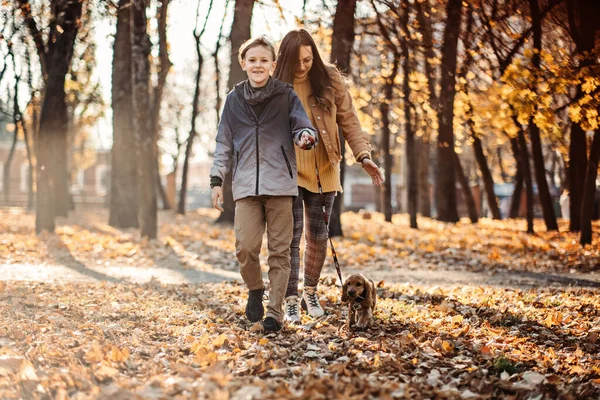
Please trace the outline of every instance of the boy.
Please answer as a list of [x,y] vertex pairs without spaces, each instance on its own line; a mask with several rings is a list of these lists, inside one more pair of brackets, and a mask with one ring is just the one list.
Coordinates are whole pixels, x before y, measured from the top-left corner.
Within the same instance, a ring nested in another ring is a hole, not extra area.
[[265,319],[262,323],[266,332],[281,330],[283,319],[283,303],[290,272],[290,248],[293,224],[292,201],[297,194],[297,176],[294,143],[301,148],[307,150],[315,146],[317,135],[291,85],[271,78],[270,73],[275,67],[275,48],[265,36],[247,40],[240,48],[238,58],[242,69],[248,74],[248,80],[240,83],[229,93],[223,110],[216,140],[217,144],[210,173],[213,206],[222,211],[220,204],[223,198],[221,185],[227,172],[232,168],[232,183],[233,197],[236,204],[235,213],[236,252],[242,277],[249,290],[246,315],[251,322],[261,321],[264,315],[262,300],[265,288],[261,272],[259,257],[265,225],[268,234],[270,296]]

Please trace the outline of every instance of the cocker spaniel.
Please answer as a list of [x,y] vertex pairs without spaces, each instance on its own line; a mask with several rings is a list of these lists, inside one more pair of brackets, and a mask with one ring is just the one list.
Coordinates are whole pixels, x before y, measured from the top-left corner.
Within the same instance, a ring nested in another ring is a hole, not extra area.
[[355,323],[357,328],[366,328],[373,317],[373,313],[375,309],[377,296],[375,286],[372,280],[367,278],[361,274],[353,274],[347,278],[343,285],[342,296],[342,302],[348,302],[348,328],[352,327]]

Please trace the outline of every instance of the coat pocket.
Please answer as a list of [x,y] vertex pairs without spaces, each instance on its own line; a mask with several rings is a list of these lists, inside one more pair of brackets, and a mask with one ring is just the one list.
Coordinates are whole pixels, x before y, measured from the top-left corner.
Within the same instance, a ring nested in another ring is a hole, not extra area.
[[286,164],[288,169],[289,174],[291,179],[293,179],[293,175],[291,165],[286,154],[285,150],[283,146],[280,146]]
[[236,174],[239,164],[239,151],[236,151],[235,154],[236,155],[235,160],[235,164],[232,176],[232,182],[235,178]]

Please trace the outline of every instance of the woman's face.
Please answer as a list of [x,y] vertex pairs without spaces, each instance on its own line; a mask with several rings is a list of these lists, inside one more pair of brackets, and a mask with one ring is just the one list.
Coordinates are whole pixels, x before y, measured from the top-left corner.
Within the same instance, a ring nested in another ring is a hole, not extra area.
[[296,79],[301,79],[305,78],[308,74],[312,66],[313,62],[313,54],[311,46],[304,45],[300,47],[299,54],[299,59],[296,67],[295,76]]

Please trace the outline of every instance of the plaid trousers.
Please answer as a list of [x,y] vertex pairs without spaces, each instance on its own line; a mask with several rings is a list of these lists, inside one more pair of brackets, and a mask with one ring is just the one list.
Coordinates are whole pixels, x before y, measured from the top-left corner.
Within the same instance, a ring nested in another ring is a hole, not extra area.
[[304,268],[304,286],[317,286],[327,253],[328,239],[327,227],[324,221],[322,208],[324,199],[327,214],[331,215],[336,192],[329,192],[322,194],[311,192],[299,186],[299,192],[293,203],[293,216],[294,220],[293,231],[293,237],[291,245],[291,271],[286,293],[286,297],[298,295],[298,285],[300,265],[300,244],[303,232],[305,229]]

